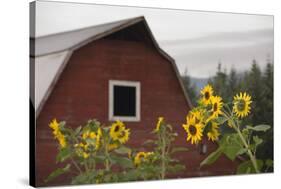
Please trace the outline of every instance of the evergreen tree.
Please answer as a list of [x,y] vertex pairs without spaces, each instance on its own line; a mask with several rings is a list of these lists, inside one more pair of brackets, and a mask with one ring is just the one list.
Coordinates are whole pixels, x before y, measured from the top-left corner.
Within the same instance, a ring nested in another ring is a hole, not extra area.
[[196,104],[197,96],[196,90],[196,86],[193,84],[192,84],[190,76],[189,77],[187,67],[184,72],[184,75],[182,77],[183,83],[186,91],[190,99],[192,104]]
[[244,76],[245,85],[246,91],[251,94],[253,102],[251,106],[252,107],[250,117],[244,121],[245,125],[249,124],[253,125],[264,124],[272,125],[272,129],[268,132],[264,133],[254,133],[255,135],[259,135],[264,141],[260,147],[257,152],[257,157],[265,159],[266,158],[273,159],[273,67],[271,63],[267,63],[266,68],[264,72],[262,72],[256,61],[257,60],[253,60],[251,69],[249,73]]
[[270,119],[266,119],[268,120],[268,124],[273,125],[273,66],[271,63],[267,63],[263,77],[264,89],[263,103],[263,107],[265,111],[264,112],[266,118],[272,118]]
[[210,83],[213,87],[217,94],[221,96],[223,99],[227,99],[228,93],[226,88],[227,84],[227,76],[226,71],[222,72],[221,69],[221,62],[218,63],[217,71],[216,75],[210,80]]
[[246,84],[247,84],[247,88],[246,91],[251,95],[253,103],[252,104],[252,109],[253,113],[251,114],[250,121],[253,125],[264,123],[263,108],[262,110],[263,106],[261,104],[263,98],[264,92],[264,86],[262,80],[262,73],[260,68],[257,63],[255,59],[254,59],[252,63],[251,69],[247,78],[245,78]]
[[239,78],[238,78],[236,70],[233,68],[231,68],[228,78],[227,83],[227,91],[226,89],[227,97],[228,97],[227,101],[231,101],[234,99],[232,99],[233,97],[238,91]]
[[271,125],[271,129],[263,135],[261,136],[264,141],[265,141],[261,146],[257,152],[257,156],[261,158],[266,158],[273,159],[273,108],[273,65],[270,59],[269,60],[268,58],[266,67],[263,75],[264,91],[263,99],[262,100],[261,105],[263,109],[262,114],[263,119],[264,123]]

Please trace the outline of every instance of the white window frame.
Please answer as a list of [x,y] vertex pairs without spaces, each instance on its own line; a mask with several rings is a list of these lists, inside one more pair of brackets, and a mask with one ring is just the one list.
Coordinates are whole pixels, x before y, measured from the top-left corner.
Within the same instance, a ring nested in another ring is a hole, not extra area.
[[[132,122],[139,122],[140,120],[140,113],[141,103],[140,92],[141,86],[140,82],[136,81],[115,80],[109,80],[109,121],[116,121],[116,120]],[[117,86],[115,85],[120,86],[135,87],[136,89],[136,111],[135,109],[136,115],[134,116],[114,116],[114,98],[114,86]]]

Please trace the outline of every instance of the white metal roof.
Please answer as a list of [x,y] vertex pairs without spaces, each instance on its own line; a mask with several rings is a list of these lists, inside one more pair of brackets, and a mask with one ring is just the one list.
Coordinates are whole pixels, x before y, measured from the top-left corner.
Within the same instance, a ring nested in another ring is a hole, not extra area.
[[133,24],[141,20],[144,17],[135,17],[137,18],[127,19],[123,20],[94,26],[84,28],[76,30],[65,32],[49,35],[40,37],[35,39],[35,41],[32,37],[31,40],[33,40],[31,44],[32,46],[34,43],[34,47],[30,48],[33,50],[29,53],[33,56],[41,56],[57,52],[63,51],[69,49],[90,38],[102,34],[115,28],[121,27],[122,25],[126,25],[131,22]]
[[44,97],[51,85],[53,80],[55,79],[55,77],[62,66],[64,61],[69,53],[69,51],[64,51],[62,52],[56,53],[45,56],[35,57],[35,61],[31,61],[35,69],[34,68],[35,74],[35,88],[31,89],[35,91],[35,103],[33,98],[32,101],[33,101],[35,108],[35,110],[37,110]]

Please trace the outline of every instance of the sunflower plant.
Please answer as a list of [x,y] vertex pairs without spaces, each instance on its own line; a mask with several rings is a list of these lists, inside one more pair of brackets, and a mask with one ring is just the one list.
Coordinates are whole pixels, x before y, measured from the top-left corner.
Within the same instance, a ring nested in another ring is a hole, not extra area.
[[[135,164],[141,164],[140,167],[142,167],[142,172],[147,173],[153,179],[165,179],[168,174],[178,173],[179,171],[183,171],[185,168],[185,166],[179,163],[179,161],[173,157],[176,152],[187,151],[189,150],[184,147],[176,147],[172,145],[173,142],[177,136],[177,133],[173,131],[173,127],[165,121],[164,117],[159,117],[155,128],[152,132],[155,136],[155,140],[149,140],[145,141],[144,145],[152,145],[154,148],[153,152],[144,153],[142,152],[138,153],[135,159]],[[139,156],[143,157],[144,161],[139,161]],[[149,161],[146,161],[148,156]],[[149,162],[149,164],[146,163]]]
[[[187,134],[186,142],[190,142],[193,144],[198,144],[206,134],[209,141],[217,142],[219,146],[216,151],[211,153],[206,159],[202,161],[200,166],[208,165],[214,163],[219,158],[221,154],[225,154],[229,159],[233,160],[239,155],[241,159],[245,160],[238,166],[237,173],[258,173],[262,171],[265,163],[267,167],[272,165],[270,160],[262,161],[264,160],[258,160],[255,155],[258,146],[264,141],[255,134],[255,132],[265,132],[271,127],[268,125],[260,125],[254,126],[242,125],[242,120],[251,113],[251,102],[252,104],[251,96],[245,92],[235,95],[232,102],[225,103],[220,96],[216,95],[211,85],[206,85],[201,91],[201,97],[198,102],[198,105],[192,109],[186,117],[186,122],[183,127]],[[221,135],[220,130],[225,125],[232,129],[231,133]]]
[[135,150],[137,151],[132,152],[131,157],[132,162],[133,160],[134,168],[129,170],[126,174],[129,175],[128,180],[125,181],[146,180],[159,179],[159,175],[160,169],[157,165],[157,159],[158,159],[156,155],[153,151],[139,151]]
[[[70,171],[73,176],[71,183],[74,184],[84,184],[108,182],[115,182],[124,180],[126,175],[126,170],[134,168],[133,161],[127,156],[130,155],[131,149],[125,146],[125,145],[129,139],[130,133],[130,129],[126,128],[124,123],[120,121],[116,121],[109,126],[105,126],[96,120],[89,120],[84,126],[80,126],[74,130],[65,126],[66,122],[59,122],[55,119],[50,123],[50,127],[53,131],[54,138],[58,141],[58,152],[56,159],[57,163],[62,163],[66,166],[58,169],[51,173],[45,181],[47,182]],[[116,169],[117,171],[112,172],[112,169]]]

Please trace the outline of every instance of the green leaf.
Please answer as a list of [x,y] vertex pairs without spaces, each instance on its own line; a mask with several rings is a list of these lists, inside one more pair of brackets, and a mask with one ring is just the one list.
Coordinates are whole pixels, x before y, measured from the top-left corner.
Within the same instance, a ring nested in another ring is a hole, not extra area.
[[262,143],[264,141],[262,139],[257,136],[253,136],[253,140],[255,144],[256,147]]
[[[256,173],[256,172],[252,163],[249,159],[248,161],[246,161],[240,164],[237,169],[237,174],[243,174]],[[259,170],[261,170],[261,169],[263,165],[263,161],[261,160],[257,160],[257,165]]]
[[126,168],[133,168],[134,166],[132,160],[128,159],[130,158],[122,157],[114,156],[110,156],[110,159],[111,163],[120,165],[121,167]]
[[60,150],[56,157],[56,161],[59,162],[63,162],[70,157],[72,152],[70,148],[64,148],[60,149]]
[[[164,158],[165,161],[171,163],[178,163],[179,161],[180,160],[173,158],[168,157]],[[161,156],[158,158],[161,159]]]
[[249,136],[249,130],[246,128],[245,127],[242,131],[242,134],[246,140]]
[[124,146],[121,146],[121,147],[114,150],[116,153],[121,154],[127,154],[131,152],[131,149]]
[[204,165],[209,165],[213,163],[219,158],[222,153],[222,149],[220,148],[217,149],[217,150],[213,152],[206,158],[200,163],[200,167],[202,167]]
[[76,128],[75,131],[75,135],[78,135],[80,132],[82,128],[81,126],[80,126]]
[[184,152],[189,151],[188,148],[184,147],[175,147],[171,150],[171,154],[173,154],[179,152]]
[[46,180],[45,178],[45,182],[48,182],[61,175],[69,171],[71,166],[72,165],[68,164],[63,168],[59,168],[57,169],[48,176]]
[[[85,173],[81,174],[77,176],[72,179],[71,184],[76,184],[74,185],[81,184],[90,184],[91,182],[90,177],[89,179],[89,174]],[[93,172],[91,175],[92,177],[96,177],[96,173]]]
[[228,119],[224,117],[219,117],[217,118],[217,122],[220,126],[221,125],[227,121]]
[[122,173],[121,178],[120,180],[123,181],[136,181],[138,178],[140,174],[138,171],[139,170],[133,169],[129,170],[128,172]]
[[149,139],[147,140],[142,144],[145,145],[154,144],[156,142],[153,140]]
[[112,178],[112,174],[108,174],[104,176],[104,181],[107,182],[111,182]]
[[234,133],[232,134],[224,135],[224,136],[219,142],[220,147],[222,151],[227,157],[233,161],[236,157],[238,155],[242,153],[243,151],[243,145],[240,139],[238,134]]
[[170,131],[174,130],[173,129],[171,125],[169,124],[167,124],[166,127],[169,128]]
[[269,159],[267,159],[265,163],[267,167],[273,167],[273,160]]
[[65,121],[61,121],[59,124],[60,127],[64,127],[66,123]]
[[242,155],[247,152],[247,149],[246,148],[242,148],[238,151],[237,155]]
[[258,125],[253,127],[251,126],[246,126],[246,128],[251,130],[258,131],[263,131],[264,132],[271,128],[271,126],[269,125]]
[[229,159],[233,161],[239,153],[242,153],[240,152],[244,149],[242,148],[238,145],[237,144],[233,144],[228,146],[227,145],[224,149],[223,147],[223,152]]
[[95,156],[94,157],[94,158],[97,163],[103,163],[105,161],[106,157],[106,156],[101,155],[97,155]]
[[178,164],[174,165],[168,166],[167,171],[170,173],[177,173],[182,171],[186,169],[187,168],[183,165],[181,164]]

